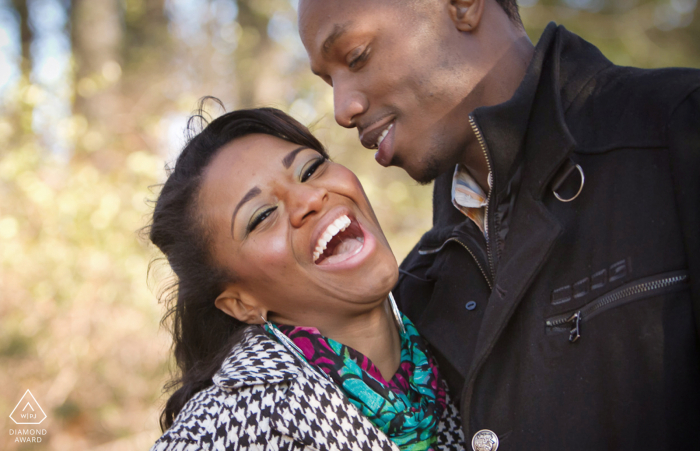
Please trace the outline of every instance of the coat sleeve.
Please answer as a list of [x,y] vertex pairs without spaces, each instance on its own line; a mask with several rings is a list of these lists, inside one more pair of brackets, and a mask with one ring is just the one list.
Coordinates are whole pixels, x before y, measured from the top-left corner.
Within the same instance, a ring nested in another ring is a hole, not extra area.
[[700,88],[695,88],[678,106],[672,114],[668,128],[668,134],[671,157],[672,172],[674,180],[675,196],[681,222],[691,286],[691,293],[697,333],[700,343]]
[[209,449],[198,442],[186,439],[174,438],[170,436],[162,436],[153,446],[150,451],[199,451]]

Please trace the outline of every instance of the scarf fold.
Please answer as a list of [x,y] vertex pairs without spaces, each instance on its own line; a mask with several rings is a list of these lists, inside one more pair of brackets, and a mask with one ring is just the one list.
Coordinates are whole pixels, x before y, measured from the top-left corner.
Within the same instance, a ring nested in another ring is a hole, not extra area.
[[422,339],[409,319],[401,315],[407,333],[401,335],[401,363],[395,375],[387,382],[372,362],[360,352],[324,336],[316,328],[269,324],[266,329],[275,335],[269,326],[275,327],[290,339],[303,352],[303,356],[309,364],[327,374],[341,389],[355,406],[379,429],[398,445],[401,450],[426,451],[434,448],[439,420],[446,407],[446,394],[435,363]]

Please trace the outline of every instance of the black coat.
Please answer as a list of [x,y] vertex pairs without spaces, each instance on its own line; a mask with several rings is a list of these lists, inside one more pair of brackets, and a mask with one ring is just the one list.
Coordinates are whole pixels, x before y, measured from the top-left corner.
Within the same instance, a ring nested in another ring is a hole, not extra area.
[[[434,189],[434,224],[404,261],[395,293],[400,306],[435,349],[452,392],[461,396],[461,410],[467,441],[480,429],[490,429],[500,437],[500,450],[635,450],[700,449],[700,357],[693,309],[700,301],[700,71],[688,69],[645,70],[615,66],[591,44],[551,23],[541,38],[523,82],[510,102],[477,109],[464,121],[481,135],[493,176],[487,216],[489,240],[450,203],[451,171],[437,178]],[[586,177],[579,197],[565,203],[554,197],[553,188],[565,199],[575,195],[582,182],[576,164]]]

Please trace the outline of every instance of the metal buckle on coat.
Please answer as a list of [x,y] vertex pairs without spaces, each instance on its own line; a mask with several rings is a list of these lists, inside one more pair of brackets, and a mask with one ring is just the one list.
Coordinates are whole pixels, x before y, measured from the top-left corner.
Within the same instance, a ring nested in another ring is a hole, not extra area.
[[[552,183],[552,192],[557,199],[562,202],[571,202],[579,196],[584,186],[585,180],[584,173],[580,165],[576,164],[570,158],[556,175]],[[577,168],[580,175],[580,185],[576,194],[569,198],[564,198],[557,192],[569,177]]]

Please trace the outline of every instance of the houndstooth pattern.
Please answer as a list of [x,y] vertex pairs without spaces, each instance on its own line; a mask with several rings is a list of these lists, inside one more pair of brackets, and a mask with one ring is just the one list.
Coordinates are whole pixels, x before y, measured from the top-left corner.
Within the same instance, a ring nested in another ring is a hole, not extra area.
[[[152,447],[150,451],[183,451],[206,450],[218,451],[279,450],[289,451],[302,450],[354,451],[387,450],[398,451],[398,447],[353,406],[336,385],[313,370],[306,367],[281,345],[256,328],[248,328],[242,341],[234,347],[219,371],[213,379],[214,384],[191,398],[179,414],[174,423]],[[464,449],[464,440],[457,408],[448,400],[448,407],[439,425],[437,450],[460,451]]]

